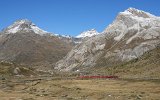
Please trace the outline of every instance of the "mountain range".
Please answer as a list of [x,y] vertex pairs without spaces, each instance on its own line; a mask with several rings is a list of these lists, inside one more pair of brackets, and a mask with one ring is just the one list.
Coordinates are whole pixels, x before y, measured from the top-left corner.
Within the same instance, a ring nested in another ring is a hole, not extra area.
[[[106,70],[105,74],[111,74],[109,69],[114,68],[122,68],[118,66],[124,65],[127,66],[133,66],[133,63],[129,65],[128,62],[131,62],[137,59],[139,60],[135,63],[138,67],[140,57],[144,58],[142,57],[148,52],[159,54],[160,34],[160,17],[155,16],[147,12],[133,8],[129,8],[124,11],[119,13],[115,19],[110,25],[105,28],[103,32],[98,32],[94,29],[83,32],[79,35],[75,37],[69,36],[60,35],[48,32],[41,29],[33,23],[27,19],[19,20],[15,22],[11,25],[0,32],[0,62],[10,62],[33,68],[37,70],[45,71],[48,70],[53,70],[65,72],[84,73],[92,74],[94,73],[98,74],[98,70],[100,73],[102,68],[105,72]],[[154,54],[150,57],[157,58]],[[119,69],[115,74],[119,75]],[[150,62],[151,59],[148,58]]]

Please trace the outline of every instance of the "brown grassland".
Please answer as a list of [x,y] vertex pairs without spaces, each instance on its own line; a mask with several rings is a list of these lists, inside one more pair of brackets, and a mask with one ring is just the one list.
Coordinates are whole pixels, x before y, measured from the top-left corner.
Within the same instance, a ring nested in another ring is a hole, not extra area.
[[33,79],[35,78],[29,79],[25,78],[13,79],[5,79],[0,81],[0,100],[159,100],[160,98],[160,80],[135,80],[109,79],[91,79],[87,80],[77,79],[56,79],[50,78],[46,77],[48,78],[38,79]]

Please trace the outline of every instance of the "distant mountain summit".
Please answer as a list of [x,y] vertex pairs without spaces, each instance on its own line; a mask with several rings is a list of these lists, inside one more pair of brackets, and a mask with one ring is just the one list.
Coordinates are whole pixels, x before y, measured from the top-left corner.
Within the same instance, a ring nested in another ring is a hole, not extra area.
[[23,20],[18,20],[8,27],[3,30],[3,33],[8,34],[13,34],[19,32],[33,32],[40,35],[44,35],[49,34],[48,32],[43,30],[38,27],[33,23],[29,20],[27,19],[21,19]]
[[76,38],[83,38],[95,36],[99,34],[101,33],[99,33],[94,29],[90,29],[92,30],[85,31],[80,34],[81,35],[76,36]]

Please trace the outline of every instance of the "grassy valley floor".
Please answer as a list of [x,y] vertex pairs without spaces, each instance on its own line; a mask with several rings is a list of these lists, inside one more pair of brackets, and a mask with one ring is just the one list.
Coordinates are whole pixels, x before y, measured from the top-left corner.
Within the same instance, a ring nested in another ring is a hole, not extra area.
[[160,80],[122,80],[118,79],[114,80],[107,80],[97,79],[91,80],[69,79],[58,79],[48,78],[40,79],[36,79],[32,78],[34,79],[15,79],[1,80],[0,83],[0,100],[159,100],[160,96]]

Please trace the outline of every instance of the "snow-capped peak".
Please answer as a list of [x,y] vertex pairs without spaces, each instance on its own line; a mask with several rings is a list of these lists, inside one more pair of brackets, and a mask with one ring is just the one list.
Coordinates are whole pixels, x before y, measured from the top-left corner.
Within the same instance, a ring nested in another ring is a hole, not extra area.
[[43,30],[38,27],[33,23],[27,19],[21,19],[23,20],[18,20],[8,27],[3,31],[5,34],[11,34],[23,31],[28,32],[33,32],[37,34],[42,35],[48,34],[48,32]]
[[160,27],[160,17],[157,17],[147,12],[133,8],[130,8],[124,11],[125,12],[120,12],[115,21],[107,27],[103,33],[107,33],[112,37],[114,37],[114,40],[119,41],[126,37],[128,35],[125,35],[131,33],[128,31],[133,30],[137,30],[137,34],[136,32],[135,35],[131,36],[133,37],[129,39],[126,44],[130,43],[133,39],[137,37],[141,37],[144,38],[143,35],[140,34],[144,33],[142,32],[151,28],[153,28]]
[[99,34],[101,33],[99,33],[94,29],[90,29],[92,30],[82,32],[80,35],[76,36],[76,38],[80,38],[91,37]]
[[123,12],[120,12],[120,14],[127,15],[135,16],[145,18],[153,18],[157,17],[147,12],[140,10],[130,7],[131,8],[129,8]]

